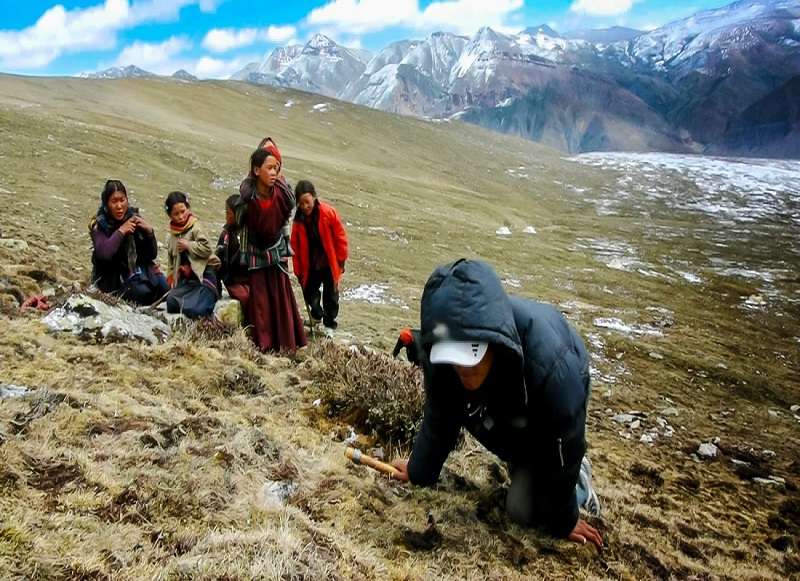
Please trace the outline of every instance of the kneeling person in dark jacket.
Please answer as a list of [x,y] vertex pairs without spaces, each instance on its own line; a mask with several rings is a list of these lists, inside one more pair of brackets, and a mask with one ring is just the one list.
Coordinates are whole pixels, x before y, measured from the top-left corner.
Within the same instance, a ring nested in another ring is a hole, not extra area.
[[408,460],[397,460],[392,464],[402,472],[396,478],[420,485],[432,485],[437,481],[444,462],[456,444],[462,425],[495,455],[510,464],[511,483],[505,506],[512,520],[526,526],[540,526],[554,536],[581,543],[591,542],[601,549],[603,542],[600,533],[579,516],[579,505],[598,516],[599,502],[591,486],[591,466],[585,458],[585,418],[590,385],[589,357],[580,337],[555,307],[507,295],[493,269],[480,261],[460,260],[436,269],[427,282],[421,299],[421,330],[426,398],[423,422]]

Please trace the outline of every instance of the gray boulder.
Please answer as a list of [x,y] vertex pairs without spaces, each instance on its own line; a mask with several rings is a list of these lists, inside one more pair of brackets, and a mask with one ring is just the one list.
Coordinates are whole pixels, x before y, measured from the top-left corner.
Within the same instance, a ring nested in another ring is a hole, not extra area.
[[714,444],[710,442],[705,442],[700,444],[697,451],[697,455],[701,458],[710,460],[716,458],[719,452],[718,447]]
[[74,295],[61,307],[53,310],[43,319],[43,323],[53,332],[68,332],[86,339],[107,342],[134,340],[143,341],[153,344],[163,342],[170,334],[169,326],[155,317],[138,312],[130,306],[122,303],[113,306],[85,295]]

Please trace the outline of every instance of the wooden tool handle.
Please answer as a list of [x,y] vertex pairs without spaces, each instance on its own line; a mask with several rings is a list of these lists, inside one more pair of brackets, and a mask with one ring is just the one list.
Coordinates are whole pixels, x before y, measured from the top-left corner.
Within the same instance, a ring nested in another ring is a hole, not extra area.
[[398,469],[391,465],[378,460],[368,455],[364,454],[361,451],[348,446],[345,451],[345,456],[356,464],[363,464],[390,476],[394,476],[400,472]]

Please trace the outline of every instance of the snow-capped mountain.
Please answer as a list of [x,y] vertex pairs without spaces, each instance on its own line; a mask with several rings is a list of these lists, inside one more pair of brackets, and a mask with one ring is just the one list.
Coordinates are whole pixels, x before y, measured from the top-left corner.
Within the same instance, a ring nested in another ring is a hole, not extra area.
[[[607,71],[614,80],[620,82],[652,104],[672,125],[689,133],[693,139],[702,143],[714,143],[722,139],[731,120],[748,107],[800,73],[800,0],[743,0],[722,8],[704,11],[654,30],[627,43],[619,43],[608,49],[605,55],[611,63]],[[656,83],[662,83],[659,89],[654,88]]]
[[291,64],[291,62],[302,54],[304,47],[303,45],[291,45],[289,46],[276,48],[263,62],[258,68],[258,72],[267,73],[267,72],[276,74]]
[[251,63],[230,78],[237,80],[243,80],[259,84],[267,84],[293,88],[335,97],[344,91],[350,83],[358,79],[367,67],[364,61],[368,54],[363,51],[355,51],[339,45],[324,35],[318,33],[304,45],[296,45],[275,49],[259,64]]
[[258,66],[250,65],[234,77],[250,81],[298,88],[397,113],[433,117],[457,117],[576,151],[591,149],[690,149],[696,151],[722,140],[731,121],[749,107],[800,73],[800,0],[742,0],[722,8],[704,11],[648,32],[622,28],[559,33],[546,25],[528,28],[513,36],[482,27],[472,38],[437,32],[424,39],[393,42],[365,63],[353,52],[318,34],[305,45],[276,49]]
[[171,77],[178,80],[187,81],[196,81],[199,79],[184,69],[180,69],[171,75]]
[[339,96],[346,100],[374,108],[412,115],[439,116],[445,112],[447,99],[446,89],[453,65],[460,56],[467,41],[466,37],[438,32],[421,41],[403,41],[391,44],[372,58],[360,78],[348,86]]
[[668,24],[636,38],[630,44],[627,51],[634,62],[645,63],[658,70],[672,71],[676,74],[685,74],[694,70],[710,72],[716,61],[708,56],[712,53],[720,53],[728,49],[745,50],[768,40],[780,40],[797,38],[800,25],[800,2],[796,0],[741,0],[725,7],[699,12],[691,17]]
[[562,36],[551,27],[545,24],[534,27],[529,27],[523,30],[520,34],[526,34],[531,36],[535,36],[540,33],[553,38],[561,38]]
[[154,77],[156,75],[133,65],[129,65],[124,67],[113,67],[100,71],[92,73],[83,73],[79,75],[81,78],[96,79],[113,79]]

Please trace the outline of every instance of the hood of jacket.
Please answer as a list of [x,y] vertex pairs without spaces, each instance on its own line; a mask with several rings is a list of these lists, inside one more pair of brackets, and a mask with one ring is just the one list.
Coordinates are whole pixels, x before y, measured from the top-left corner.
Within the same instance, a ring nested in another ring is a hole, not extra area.
[[433,344],[441,340],[481,341],[504,347],[522,360],[523,350],[516,324],[511,302],[494,270],[484,261],[461,259],[452,263],[438,267],[429,278],[425,286],[421,301],[421,333],[423,346],[428,353]]

